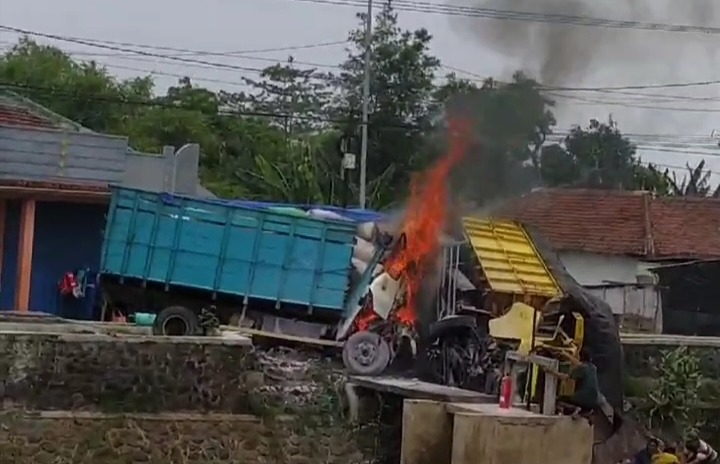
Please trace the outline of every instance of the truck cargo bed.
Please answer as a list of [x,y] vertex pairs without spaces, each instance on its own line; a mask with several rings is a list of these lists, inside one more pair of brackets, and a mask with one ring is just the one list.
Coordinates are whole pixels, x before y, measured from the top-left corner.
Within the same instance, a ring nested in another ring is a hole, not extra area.
[[239,296],[238,302],[255,299],[302,306],[343,311],[349,284],[352,250],[356,232],[355,224],[309,218],[272,211],[246,208],[220,201],[204,200],[123,188],[114,188],[106,226],[102,257],[102,273],[123,279],[134,279],[146,284],[162,284],[167,291],[174,287],[211,292],[212,296]]

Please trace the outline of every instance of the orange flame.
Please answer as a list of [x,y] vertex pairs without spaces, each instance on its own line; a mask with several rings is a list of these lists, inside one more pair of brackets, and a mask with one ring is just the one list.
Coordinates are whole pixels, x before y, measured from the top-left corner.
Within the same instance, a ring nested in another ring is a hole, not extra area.
[[441,235],[445,229],[447,219],[448,195],[447,185],[450,172],[453,166],[461,160],[465,153],[469,142],[469,133],[467,124],[459,120],[452,120],[449,125],[450,139],[448,152],[430,169],[416,176],[411,183],[411,193],[403,222],[402,232],[406,240],[405,246],[391,255],[384,266],[393,278],[404,278],[406,287],[406,299],[395,315],[399,322],[412,326],[416,319],[416,306],[426,267],[438,256]]

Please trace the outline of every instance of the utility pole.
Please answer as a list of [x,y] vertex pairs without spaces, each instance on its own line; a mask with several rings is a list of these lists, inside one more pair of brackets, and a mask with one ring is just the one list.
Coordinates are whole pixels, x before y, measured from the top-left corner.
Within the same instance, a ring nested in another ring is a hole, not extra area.
[[367,162],[368,140],[368,118],[370,91],[370,76],[372,33],[372,28],[373,0],[368,0],[365,35],[365,52],[364,73],[363,86],[361,139],[360,168],[359,205],[361,209],[364,209],[366,204]]

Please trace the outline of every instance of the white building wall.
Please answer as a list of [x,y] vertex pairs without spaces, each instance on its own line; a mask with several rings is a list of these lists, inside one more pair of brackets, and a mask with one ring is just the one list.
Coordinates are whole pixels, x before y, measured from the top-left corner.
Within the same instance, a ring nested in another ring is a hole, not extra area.
[[620,256],[605,255],[581,252],[561,252],[560,257],[562,262],[570,274],[583,286],[595,286],[613,283],[633,284],[637,283],[637,275],[651,275],[648,269],[650,265],[635,258]]
[[662,333],[662,312],[661,296],[658,287],[651,283],[638,283],[638,275],[654,277],[649,271],[651,264],[631,257],[615,256],[576,252],[565,252],[560,254],[561,261],[573,278],[591,293],[607,302],[611,307],[623,331],[651,331],[657,333]]

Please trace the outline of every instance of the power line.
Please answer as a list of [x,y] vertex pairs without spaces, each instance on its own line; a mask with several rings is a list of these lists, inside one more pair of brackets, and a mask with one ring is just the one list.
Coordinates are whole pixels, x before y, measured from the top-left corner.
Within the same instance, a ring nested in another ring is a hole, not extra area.
[[[392,0],[392,6],[394,10],[447,15],[501,20],[518,21],[597,27],[687,33],[720,34],[720,28],[716,27],[645,22],[638,21],[618,20],[566,14],[523,12],[519,11],[445,4],[446,5],[423,1],[399,0]],[[368,4],[365,0],[294,0],[301,2],[336,5],[341,6],[364,7]]]
[[[199,111],[196,107],[184,107],[163,102],[162,98],[149,100],[118,98],[114,98],[99,94],[79,95],[69,92],[64,92],[54,88],[25,85],[7,82],[0,82],[0,86],[15,90],[34,91],[72,100],[91,100],[104,102],[139,106],[162,107],[172,109],[183,109]],[[343,123],[356,122],[346,119],[339,119],[317,116],[274,112],[242,110],[224,110],[227,115],[248,116],[303,119],[332,123]],[[642,143],[634,143],[638,149],[672,152],[682,154],[694,154],[712,156],[720,156],[720,150],[716,153],[711,153],[694,152],[654,146]],[[631,139],[635,137],[676,137],[675,135],[663,134],[644,134],[622,133],[623,136]],[[568,130],[557,129],[552,133],[548,135],[548,140],[555,138],[563,138],[572,133]],[[403,124],[386,126],[391,128],[416,130],[420,128],[411,125]],[[705,137],[696,133],[692,135],[677,135],[677,137],[689,137],[700,138]]]
[[716,113],[720,112],[720,108],[699,108],[671,107],[651,105],[646,105],[615,101],[593,99],[576,96],[563,95],[551,92],[545,92],[547,94],[557,98],[576,100],[583,102],[599,105],[606,105],[637,109],[645,109],[659,111],[689,112],[702,113]]
[[[169,55],[128,48],[124,47],[132,47],[148,49],[158,49],[212,56],[229,56],[222,52],[202,51],[135,43],[110,41],[57,35],[28,30],[4,25],[0,25],[0,29],[24,35],[44,38],[114,51],[127,53],[129,58],[138,55],[153,58],[179,62],[185,64],[213,68],[249,72],[258,74],[263,72],[264,68],[255,68],[224,63],[188,58],[183,56]],[[705,86],[720,84],[720,80],[675,83],[634,85],[591,87],[567,87],[538,85],[539,90],[558,92],[594,92],[611,93],[616,92],[625,95],[633,95],[627,92],[623,93],[618,91]],[[444,68],[473,76],[475,78],[465,80],[485,81],[484,77],[474,73],[450,66],[443,65]],[[315,67],[339,68],[339,66],[319,63],[301,62],[294,61],[298,64],[304,64]],[[266,61],[273,61],[279,64],[281,61],[268,58],[252,57]],[[582,97],[569,96],[565,95],[560,98],[583,100]],[[669,96],[669,98],[681,100],[684,96]],[[338,41],[313,45],[321,45],[338,44]],[[330,0],[294,0],[298,1],[332,1]],[[335,1],[362,1],[360,0],[331,0]],[[635,96],[644,96],[644,94],[636,92]],[[688,101],[693,100],[692,96],[688,97]],[[321,74],[314,77],[322,78]],[[656,109],[665,109],[660,106]],[[304,46],[309,47],[314,44]],[[341,43],[349,43],[345,41]]]
[[[54,88],[28,85],[0,81],[0,89],[7,88],[17,91],[33,91],[73,101],[92,101],[132,106],[155,107],[169,109],[194,111],[202,114],[203,111],[193,106],[185,106],[174,103],[163,102],[163,97],[149,100],[145,99],[110,97],[98,94],[89,94],[79,95],[75,93],[60,91]],[[267,111],[230,109],[226,108],[221,108],[218,113],[224,116],[264,117],[282,119],[292,119],[341,124],[357,123],[357,120],[333,118],[323,116],[305,115]],[[381,129],[392,129],[418,131],[420,127],[407,124],[383,124]],[[371,121],[368,125],[378,127]]]
[[150,70],[146,69],[113,64],[101,63],[105,67],[144,73],[151,75],[156,75],[160,76],[173,77],[179,79],[188,78],[192,81],[199,82],[204,82],[228,85],[244,87],[247,87],[248,84],[244,82],[233,81],[218,79],[203,77],[198,77],[185,74],[162,72],[164,71]]
[[241,66],[229,64],[176,56],[169,56],[142,50],[137,50],[113,45],[109,45],[93,40],[79,39],[52,34],[37,32],[8,26],[0,25],[0,29],[6,30],[29,36],[35,36],[82,45],[115,51],[126,52],[143,56],[163,59],[185,63],[199,64],[211,67],[221,68],[259,73],[263,73],[264,69]]
[[[0,82],[0,88],[7,87],[17,90],[33,90],[47,93],[57,97],[85,101],[89,99],[100,102],[113,103],[136,106],[156,107],[168,109],[182,109],[204,113],[196,107],[184,107],[175,103],[168,103],[156,100],[147,100],[120,98],[113,98],[100,95],[82,96],[65,92],[60,92],[56,89],[40,87],[11,84]],[[264,111],[231,109],[225,108],[218,111],[217,115],[226,116],[262,117],[282,119],[290,118],[300,120],[334,123],[339,124],[353,122],[349,120],[335,119],[321,116],[303,115]],[[687,155],[720,156],[720,154],[693,152],[678,150],[663,150],[656,147],[645,147],[641,145],[635,145],[638,150],[664,151]],[[420,128],[407,125],[390,125],[385,124],[375,129],[390,130],[416,130]],[[688,167],[650,161],[642,161],[648,165],[664,168],[686,170]],[[720,172],[705,169],[713,174],[720,174]],[[369,126],[375,126],[371,121]]]
[[655,99],[674,101],[672,100],[681,101],[715,102],[716,101],[720,102],[720,96],[709,96],[705,97],[701,96],[697,96],[679,95],[671,94],[635,92],[619,90],[584,90],[581,92],[593,92],[611,95],[625,96],[629,96],[649,99],[645,101],[651,101]]
[[[349,44],[349,39],[341,40],[277,47],[231,51],[208,51],[166,46],[143,44],[139,43],[86,38],[74,36],[63,36],[64,38],[69,39],[89,41],[102,44],[126,47],[140,48],[176,52],[175,56],[226,56],[230,57],[238,55],[242,55],[266,53],[312,49]],[[132,54],[116,54],[104,54],[109,57],[116,56],[132,56]],[[5,41],[0,41],[0,44],[12,44],[15,42]],[[10,26],[3,26],[2,29],[8,29]]]
[[[48,34],[6,26],[0,25],[0,29],[8,30],[22,34],[31,35],[93,47],[128,52],[137,55],[179,62],[189,66],[196,66],[204,68],[213,68],[262,74],[266,69],[249,67],[182,57],[165,55],[157,53],[125,48],[106,44],[99,41]],[[612,105],[630,108],[664,111],[708,113],[720,112],[720,108],[682,108],[628,103],[627,101],[615,101],[591,99],[578,96],[561,95],[558,91],[582,90],[578,88],[566,88],[539,86],[539,90],[544,90],[547,95],[568,100],[575,100],[593,104]],[[658,86],[623,86],[614,89],[645,88],[656,87]],[[316,73],[313,77],[320,79],[331,80],[331,76]],[[587,91],[587,90],[611,92],[611,88],[607,88],[581,89]],[[684,86],[690,84],[663,84],[667,86]],[[141,45],[147,48],[152,48],[152,45]],[[132,44],[137,47],[141,44]],[[556,89],[551,92],[547,89]]]
[[[295,59],[287,60],[267,57],[249,56],[240,52],[220,52],[193,50],[187,50],[186,52],[180,53],[162,54],[162,59],[169,59],[187,56],[213,56],[242,59],[253,61],[259,61],[276,63],[287,62],[319,68],[331,68],[335,69],[342,68],[338,65],[334,65],[322,63],[310,62]],[[127,59],[137,61],[143,61],[138,58],[136,52],[108,53],[98,53],[76,50],[62,50],[73,56],[96,58],[108,58]],[[156,49],[157,47],[150,45],[146,45],[134,44],[133,47],[151,49]],[[262,50],[256,50],[249,53],[260,53]],[[95,42],[95,40],[85,39],[76,39],[79,40],[85,40]],[[11,47],[3,47],[7,50],[11,50]]]

